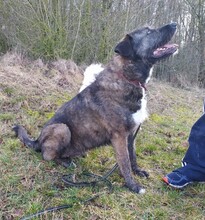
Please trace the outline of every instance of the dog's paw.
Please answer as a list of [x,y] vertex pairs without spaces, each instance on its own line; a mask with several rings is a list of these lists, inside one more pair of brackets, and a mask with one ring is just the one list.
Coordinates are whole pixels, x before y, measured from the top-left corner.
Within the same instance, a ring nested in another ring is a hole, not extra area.
[[136,169],[132,172],[135,172],[133,173],[141,177],[145,177],[148,178],[149,177],[149,173],[143,170],[139,169]]
[[142,188],[139,190],[139,194],[143,194],[147,191],[143,188]]
[[125,185],[132,191],[139,194],[143,194],[147,191],[145,189],[136,183],[137,184],[127,185],[129,184]]

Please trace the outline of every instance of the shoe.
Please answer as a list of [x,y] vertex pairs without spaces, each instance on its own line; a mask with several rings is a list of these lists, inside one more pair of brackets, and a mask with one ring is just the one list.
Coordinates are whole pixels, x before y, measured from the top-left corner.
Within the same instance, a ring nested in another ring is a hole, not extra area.
[[164,177],[162,179],[164,182],[170,186],[175,187],[173,188],[177,188],[179,189],[185,187],[187,185],[192,183],[192,181],[182,174],[176,171],[175,171],[173,172],[172,172],[168,174]]

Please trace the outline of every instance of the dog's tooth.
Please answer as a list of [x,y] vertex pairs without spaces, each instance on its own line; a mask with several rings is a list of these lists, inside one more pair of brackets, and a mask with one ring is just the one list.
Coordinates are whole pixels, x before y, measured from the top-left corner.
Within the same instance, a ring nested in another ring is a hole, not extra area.
[[143,188],[139,190],[139,194],[143,194],[147,191]]

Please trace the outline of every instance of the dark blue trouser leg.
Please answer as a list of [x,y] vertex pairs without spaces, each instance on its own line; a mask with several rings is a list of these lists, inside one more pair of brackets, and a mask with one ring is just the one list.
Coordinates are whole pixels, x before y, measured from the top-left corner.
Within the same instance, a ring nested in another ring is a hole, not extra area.
[[194,181],[205,181],[205,114],[203,114],[196,122],[193,126],[190,133],[189,140],[189,147],[182,162],[187,165],[176,170],[189,178]]

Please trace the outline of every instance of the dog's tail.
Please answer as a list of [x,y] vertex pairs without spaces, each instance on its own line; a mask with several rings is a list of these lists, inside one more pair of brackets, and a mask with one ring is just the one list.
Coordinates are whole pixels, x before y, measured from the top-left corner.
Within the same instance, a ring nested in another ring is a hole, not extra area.
[[20,140],[20,141],[28,147],[34,149],[36,151],[41,151],[40,147],[38,143],[38,140],[34,140],[30,139],[27,132],[22,126],[18,125],[14,125],[12,128],[12,129],[15,133],[17,138],[18,137]]

